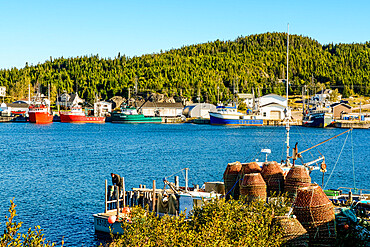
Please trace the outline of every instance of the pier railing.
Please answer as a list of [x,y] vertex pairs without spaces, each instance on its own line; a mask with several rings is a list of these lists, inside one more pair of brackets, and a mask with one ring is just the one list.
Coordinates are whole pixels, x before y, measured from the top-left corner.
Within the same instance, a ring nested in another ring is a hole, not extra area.
[[161,199],[164,194],[168,195],[172,195],[179,188],[179,180],[176,175],[174,184],[170,183],[167,184],[171,184],[170,188],[156,189],[156,180],[153,180],[153,188],[148,188],[144,185],[140,185],[139,188],[133,188],[129,191],[126,191],[125,187],[125,183],[123,181],[123,188],[119,189],[117,185],[108,185],[107,179],[105,182],[105,213],[114,213],[115,210],[117,215],[119,215],[123,208],[128,207],[140,206],[144,208],[148,207],[148,210],[155,212],[158,214],[166,213]]

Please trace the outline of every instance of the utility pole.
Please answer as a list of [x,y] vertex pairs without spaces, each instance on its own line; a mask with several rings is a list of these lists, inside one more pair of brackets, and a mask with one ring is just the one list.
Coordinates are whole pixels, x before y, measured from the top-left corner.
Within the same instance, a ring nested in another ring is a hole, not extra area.
[[217,95],[217,104],[221,103],[219,101],[219,86],[217,86],[217,92],[218,90]]
[[289,76],[288,77],[289,58],[289,25],[288,23],[287,38],[287,58],[286,56],[287,64],[287,69],[286,88],[286,98],[287,102],[286,111],[286,150],[286,165],[289,165],[290,161],[289,160],[290,138],[289,131],[290,133],[290,124],[289,126],[290,118],[290,113],[288,103]]

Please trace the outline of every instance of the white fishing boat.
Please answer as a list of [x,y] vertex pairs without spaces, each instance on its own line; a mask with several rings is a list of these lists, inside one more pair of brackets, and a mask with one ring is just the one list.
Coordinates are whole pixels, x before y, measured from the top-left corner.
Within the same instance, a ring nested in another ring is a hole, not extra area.
[[216,111],[211,111],[209,112],[210,118],[210,124],[213,125],[233,125],[256,126],[262,126],[263,124],[263,120],[261,116],[253,114],[245,114],[237,110],[237,106],[236,105],[230,106],[226,106],[220,105],[216,107]]

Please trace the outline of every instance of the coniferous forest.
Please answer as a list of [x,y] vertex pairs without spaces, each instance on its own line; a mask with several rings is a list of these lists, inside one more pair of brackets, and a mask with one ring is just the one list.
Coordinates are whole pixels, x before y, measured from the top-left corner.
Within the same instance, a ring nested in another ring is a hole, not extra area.
[[[29,83],[33,88],[40,87],[43,94],[47,93],[49,83],[53,100],[58,92],[77,92],[83,98],[92,102],[97,95],[102,99],[108,99],[116,95],[127,97],[129,88],[134,89],[136,79],[139,92],[148,91],[161,93],[171,96],[183,96],[191,100],[200,95],[202,101],[216,103],[218,95],[221,101],[225,101],[230,98],[234,89],[241,93],[249,93],[253,91],[262,95],[270,93],[285,94],[287,39],[287,33],[266,33],[238,38],[234,41],[217,41],[187,46],[163,52],[144,55],[130,58],[120,54],[113,58],[101,58],[97,55],[69,58],[52,58],[44,63],[35,65],[26,64],[24,68],[19,69],[15,68],[0,70],[0,85],[7,87],[7,102],[22,98],[27,98]],[[355,44],[332,44],[322,45],[315,40],[308,37],[296,35],[289,35],[289,94],[301,94],[304,85],[313,93],[315,89],[327,88],[336,89],[346,97],[356,94],[370,96],[370,42]]]

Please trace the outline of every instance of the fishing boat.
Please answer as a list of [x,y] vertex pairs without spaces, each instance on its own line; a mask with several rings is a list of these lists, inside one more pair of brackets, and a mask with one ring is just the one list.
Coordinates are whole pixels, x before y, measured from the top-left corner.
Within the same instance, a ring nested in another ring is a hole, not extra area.
[[87,116],[84,111],[83,111],[81,106],[72,106],[70,111],[60,111],[60,121],[63,123],[105,123],[105,117]]
[[188,187],[188,168],[180,170],[185,170],[185,186],[181,187],[179,184],[179,177],[175,176],[174,184],[169,182],[167,177],[163,180],[165,185],[164,189],[156,189],[156,180],[153,180],[153,188],[146,188],[146,186],[140,185],[139,188],[134,188],[130,191],[125,190],[124,177],[123,180],[123,190],[121,194],[116,186],[108,186],[107,180],[105,180],[105,209],[103,213],[98,213],[93,215],[95,232],[105,233],[122,234],[124,230],[121,223],[125,221],[130,222],[130,208],[136,206],[140,206],[144,208],[148,207],[150,211],[159,216],[168,215],[177,216],[181,213],[186,212],[186,217],[190,216],[190,211],[195,207],[199,207],[208,201],[216,198],[220,198],[224,192],[223,182],[213,182],[205,184],[204,189],[200,189],[196,187]]
[[112,123],[162,123],[162,118],[160,117],[147,117],[140,113],[136,107],[125,105],[121,107],[119,111],[113,111],[111,115]]
[[316,109],[312,109],[306,113],[303,117],[302,121],[302,125],[306,127],[312,127],[325,128],[332,125],[334,121],[333,116],[333,115],[328,108],[320,108]]
[[29,122],[39,124],[45,124],[52,123],[53,117],[50,113],[50,111],[49,107],[42,103],[40,104],[33,104],[29,106],[29,112],[28,110],[29,118]]
[[255,126],[262,126],[263,124],[263,120],[260,116],[251,114],[252,115],[245,114],[238,111],[236,105],[230,106],[226,106],[220,105],[216,107],[216,111],[211,111],[209,112],[210,118],[210,124],[213,125],[234,125]]

